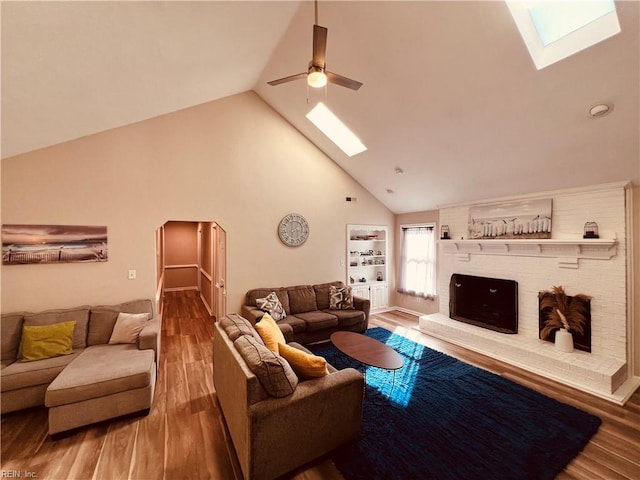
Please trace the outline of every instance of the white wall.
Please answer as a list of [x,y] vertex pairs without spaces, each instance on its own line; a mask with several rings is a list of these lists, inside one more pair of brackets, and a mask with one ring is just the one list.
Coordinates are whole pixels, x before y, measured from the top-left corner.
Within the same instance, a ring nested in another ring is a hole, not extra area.
[[[99,303],[113,303],[140,297],[154,298],[156,288],[155,230],[168,220],[217,221],[227,232],[228,249],[227,282],[229,312],[239,310],[244,295],[249,288],[291,285],[345,279],[346,223],[393,225],[394,215],[252,92],[237,95],[15,157],[2,160],[2,223],[107,225],[110,258],[107,263],[2,266],[2,311],[33,310]],[[301,213],[310,223],[310,237],[304,245],[295,249],[282,245],[277,236],[277,224],[289,212]],[[137,280],[127,280],[127,269],[137,269]],[[345,196],[357,196],[358,202],[345,202]]]
[[[568,295],[582,293],[593,297],[591,301],[592,331],[592,353],[627,361],[627,305],[626,264],[625,189],[621,186],[604,186],[580,192],[556,193],[551,195],[553,202],[552,225],[552,239],[582,238],[584,222],[592,220],[598,222],[600,238],[617,238],[617,255],[609,260],[589,259],[579,259],[579,269],[559,268],[557,258],[490,255],[471,255],[469,262],[461,261],[454,255],[440,253],[439,283],[440,301],[440,313],[449,314],[449,302],[448,287],[451,273],[459,273],[517,280],[518,284],[519,316],[519,334],[531,338],[538,338],[538,291],[549,290],[554,286],[563,286]],[[440,222],[450,226],[453,239],[467,237],[468,206],[464,205],[440,210]]]

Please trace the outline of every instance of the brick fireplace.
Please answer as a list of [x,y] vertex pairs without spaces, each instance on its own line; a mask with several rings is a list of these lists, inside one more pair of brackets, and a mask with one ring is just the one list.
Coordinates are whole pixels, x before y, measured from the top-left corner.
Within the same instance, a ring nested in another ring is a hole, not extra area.
[[[627,305],[626,236],[626,184],[609,184],[585,189],[550,193],[521,198],[552,198],[552,238],[548,240],[468,240],[467,228],[469,204],[440,208],[440,224],[449,225],[452,239],[439,241],[438,270],[439,313],[420,317],[420,330],[493,357],[521,367],[618,403],[623,403],[636,386],[629,377],[631,361],[630,328]],[[518,334],[505,334],[449,319],[449,287],[452,274],[511,279],[518,283]],[[539,339],[539,315],[538,292],[562,285],[569,296],[580,293],[591,296],[591,352],[576,350],[571,353],[559,352],[552,343]],[[586,221],[597,221],[601,238],[596,241],[582,240],[583,228]]]

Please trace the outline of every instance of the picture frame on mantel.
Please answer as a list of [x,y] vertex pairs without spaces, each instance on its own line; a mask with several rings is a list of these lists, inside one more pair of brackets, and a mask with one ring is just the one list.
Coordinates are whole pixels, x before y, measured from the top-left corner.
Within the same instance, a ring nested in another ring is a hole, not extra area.
[[495,204],[473,206],[469,208],[468,229],[468,239],[550,239],[552,223],[552,198],[538,199],[517,201]]

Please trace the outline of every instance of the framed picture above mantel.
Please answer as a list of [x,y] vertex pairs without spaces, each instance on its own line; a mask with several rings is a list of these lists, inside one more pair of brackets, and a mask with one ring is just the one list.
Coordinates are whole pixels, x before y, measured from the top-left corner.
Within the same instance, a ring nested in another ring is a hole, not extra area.
[[526,200],[495,204],[473,206],[469,208],[468,239],[550,239],[552,223],[552,198],[544,199]]

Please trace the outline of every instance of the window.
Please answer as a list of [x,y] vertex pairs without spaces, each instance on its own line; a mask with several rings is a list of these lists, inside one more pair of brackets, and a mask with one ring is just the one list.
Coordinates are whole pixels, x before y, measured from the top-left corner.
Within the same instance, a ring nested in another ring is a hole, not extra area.
[[529,0],[505,0],[537,69],[539,70],[615,35],[621,31],[614,0],[568,1]]
[[400,275],[398,293],[434,299],[436,294],[436,255],[434,225],[418,225],[414,226],[402,226],[402,233]]

